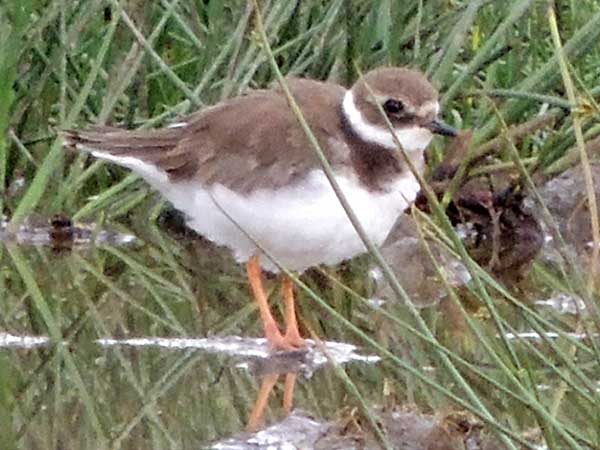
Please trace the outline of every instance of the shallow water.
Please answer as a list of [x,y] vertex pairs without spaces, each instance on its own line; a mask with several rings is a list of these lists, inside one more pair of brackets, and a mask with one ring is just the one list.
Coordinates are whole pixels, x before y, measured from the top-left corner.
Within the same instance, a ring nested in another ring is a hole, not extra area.
[[[330,369],[334,361],[360,373],[371,373],[366,380],[375,381],[379,357],[352,344],[331,342],[313,344],[308,351],[274,357],[263,339],[254,339],[261,333],[242,269],[233,263],[228,254],[200,240],[163,232],[159,229],[115,232],[77,224],[76,241],[58,250],[49,234],[53,227],[30,223],[16,230],[4,230],[1,257],[3,271],[1,307],[3,312],[0,327],[1,376],[12,379],[10,394],[18,400],[15,410],[17,443],[26,448],[90,448],[90,441],[111,447],[197,448],[244,430],[263,377],[276,373],[299,373],[294,402],[300,407],[332,417],[343,402],[344,392]],[[268,403],[267,424],[284,417],[279,384]],[[121,238],[145,233],[144,238]],[[79,230],[96,230],[88,236]]]
[[[405,308],[379,280],[369,279],[371,262],[364,257],[335,269],[308,272],[302,279],[341,315],[335,317],[303,292],[298,297],[302,334],[316,338],[307,352],[272,355],[261,336],[257,313],[249,297],[244,271],[224,252],[198,237],[145,224],[131,228],[33,221],[17,229],[0,228],[1,249],[0,306],[0,380],[4,380],[0,408],[11,413],[16,426],[12,439],[21,448],[136,448],[306,449],[377,448],[377,440],[360,411],[360,401],[345,382],[351,381],[393,439],[403,440],[407,449],[495,448],[493,440],[478,418],[469,418],[469,427],[454,426],[455,405],[428,384],[428,380],[456,390],[455,383],[433,348],[384,315],[390,315],[418,328]],[[546,371],[534,349],[546,354],[545,341],[569,338],[580,342],[590,338],[584,330],[575,330],[575,315],[586,311],[581,300],[558,290],[540,289],[535,279],[517,287],[518,296],[543,316],[569,332],[536,331],[503,301],[497,307],[513,327],[501,337],[481,308],[470,305],[470,276],[460,264],[446,258],[445,265],[471,314],[498,344],[507,340],[541,372],[535,374],[539,392],[553,392],[559,387],[555,374]],[[418,241],[400,240],[391,245],[413,254],[410,267],[403,256],[394,270],[416,281],[413,292],[422,317],[439,340],[491,378],[499,375],[434,277],[420,275],[432,272],[431,266],[414,266],[425,258],[416,252]],[[509,410],[526,437],[533,419],[519,403],[475,379],[470,380],[498,418]],[[258,434],[245,431],[266,380],[275,383]],[[289,373],[297,374],[290,417],[284,404]],[[404,369],[359,335],[361,331],[403,362]],[[276,279],[267,279],[275,309],[279,310],[279,286]],[[585,372],[595,379],[596,363],[584,354],[580,361]],[[551,272],[554,262],[543,254],[541,260]],[[447,442],[447,447],[433,447],[432,442]],[[565,401],[566,414],[574,407]],[[522,347],[525,341],[533,342],[533,347]]]

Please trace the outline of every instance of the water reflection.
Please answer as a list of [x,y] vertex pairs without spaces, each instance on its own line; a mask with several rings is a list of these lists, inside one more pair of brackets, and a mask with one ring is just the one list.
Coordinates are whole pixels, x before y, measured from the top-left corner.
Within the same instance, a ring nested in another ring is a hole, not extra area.
[[554,310],[559,314],[572,314],[570,315],[580,314],[586,312],[586,306],[582,299],[575,295],[570,295],[560,292],[554,292],[552,295],[545,299],[535,301],[536,305],[550,308]]
[[48,337],[40,336],[25,336],[13,335],[8,333],[0,332],[0,349],[5,348],[18,348],[29,349],[40,346],[47,345],[50,341]]
[[75,224],[69,217],[62,215],[56,215],[49,219],[35,216],[29,217],[24,223],[14,227],[5,219],[0,219],[0,242],[30,246],[47,246],[59,250],[76,247],[105,246],[121,246],[136,243],[136,237],[132,234],[124,233],[114,230],[104,228],[97,224],[92,223],[86,224],[79,223]]
[[[284,378],[283,410],[286,416],[292,411],[296,381],[299,374],[308,380],[318,370],[332,364],[343,365],[350,363],[375,364],[381,360],[378,356],[361,354],[356,346],[347,343],[335,342],[318,342],[307,340],[307,349],[290,352],[272,352],[266,339],[262,338],[245,338],[237,336],[228,337],[196,338],[176,338],[144,337],[124,339],[109,338],[95,339],[95,344],[106,349],[117,348],[133,348],[141,350],[162,349],[168,351],[190,350],[219,356],[227,356],[223,367],[234,367],[246,371],[261,380],[261,385],[247,423],[247,430],[255,432],[264,425],[264,418],[271,394],[281,375]],[[43,336],[19,336],[0,332],[0,348],[12,348],[33,349],[37,347],[51,344],[51,339]]]
[[[5,220],[0,226],[0,241],[21,244],[22,259],[15,262],[10,252],[1,251],[0,378],[13,381],[19,442],[22,448],[43,448],[48,436],[57,435],[64,448],[195,448],[213,441],[218,448],[264,448],[265,443],[311,448],[341,449],[374,442],[356,413],[347,411],[356,404],[329,368],[329,360],[341,364],[389,430],[406,423],[429,424],[430,434],[417,435],[444,442],[434,425],[443,425],[443,430],[460,430],[445,412],[446,399],[387,362],[375,364],[379,359],[349,343],[358,338],[304,295],[298,300],[304,327],[339,342],[314,343],[304,352],[272,355],[263,339],[245,338],[259,334],[254,306],[248,302],[249,291],[241,270],[229,256],[198,238],[159,231],[144,222],[134,228],[136,233],[112,231],[108,227],[84,226],[56,218],[49,221],[30,221],[17,230],[9,230]],[[457,386],[440,363],[431,347],[382,314],[404,321],[406,312],[388,293],[377,298],[375,310],[319,274],[305,274],[305,281],[350,322],[441,386]],[[529,302],[556,327],[537,332],[499,297],[492,299],[514,333],[502,336],[517,348],[518,358],[537,349],[548,351],[543,345],[564,335],[578,341],[590,339],[574,325],[573,311],[584,311],[579,299],[562,294],[558,283],[549,291],[531,293]],[[439,299],[445,294],[427,255],[420,253],[421,241],[399,238],[396,271],[437,338],[460,328]],[[532,424],[527,408],[482,383],[480,395],[492,412],[501,414],[508,408],[515,410],[515,423]],[[361,296],[367,293],[364,260],[338,268],[334,276]],[[438,252],[451,284],[468,290],[472,281],[462,265]],[[489,374],[497,369],[476,342],[464,344],[469,362]],[[554,373],[547,368],[555,359],[552,354],[546,360],[529,359],[538,386],[553,386]],[[594,379],[597,363],[581,351],[577,363]],[[461,355],[467,331],[442,343]],[[496,330],[486,316],[473,314],[473,318],[492,339]],[[66,341],[60,346],[44,337],[52,325]],[[396,406],[416,403],[421,407],[408,416],[400,414]],[[579,402],[570,389],[562,402],[568,408]],[[590,254],[589,234],[583,234],[580,247]],[[241,433],[248,422],[253,429],[265,424],[263,432]],[[381,407],[388,395],[392,399],[390,409]],[[466,434],[459,431],[455,442],[465,442]],[[52,252],[64,242],[67,252]],[[24,267],[33,277],[24,283]],[[81,391],[94,401],[86,403]],[[570,216],[556,213],[561,220]]]
[[300,372],[305,378],[310,378],[316,370],[328,364],[346,364],[351,362],[376,363],[381,359],[376,356],[367,356],[357,353],[357,347],[348,343],[331,342],[317,343],[312,340],[306,340],[307,348],[302,350],[290,352],[272,352],[266,339],[262,338],[255,339],[233,336],[201,339],[175,338],[100,339],[96,341],[100,346],[158,347],[168,349],[188,349],[201,350],[208,353],[226,355],[231,357],[230,365],[247,369],[255,376],[261,379],[261,385],[247,423],[247,430],[256,431],[264,425],[264,417],[272,392],[280,377],[284,377],[283,410],[286,416],[291,412],[297,376]]

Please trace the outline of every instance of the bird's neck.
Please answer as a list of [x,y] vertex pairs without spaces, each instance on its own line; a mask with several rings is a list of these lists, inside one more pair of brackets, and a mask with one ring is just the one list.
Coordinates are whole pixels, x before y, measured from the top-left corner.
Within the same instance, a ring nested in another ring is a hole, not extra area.
[[[357,107],[352,89],[346,91],[342,104],[341,112],[344,119],[357,137],[368,143],[375,144],[383,149],[394,150],[398,148],[397,142],[392,133],[386,124],[380,125],[370,123]],[[416,126],[402,128],[396,128],[394,132],[403,149],[409,152],[421,152],[425,150],[431,141],[432,137],[431,132],[422,127]]]
[[[373,191],[388,191],[401,176],[410,175],[410,171],[397,152],[372,140],[365,139],[363,135],[359,134],[350,121],[343,108],[340,108],[340,120],[345,139],[350,151],[350,156],[355,173],[362,185]],[[418,168],[422,167],[422,152],[411,152],[411,159],[418,163]]]

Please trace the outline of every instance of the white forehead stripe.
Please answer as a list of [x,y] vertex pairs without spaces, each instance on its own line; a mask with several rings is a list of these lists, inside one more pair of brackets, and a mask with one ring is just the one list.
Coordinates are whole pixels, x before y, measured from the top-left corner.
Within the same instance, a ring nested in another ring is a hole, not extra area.
[[425,102],[419,109],[420,113],[424,116],[428,114],[433,113],[436,117],[439,113],[440,109],[439,102],[437,101],[432,100],[432,101]]
[[[389,149],[396,149],[397,145],[390,131],[387,127],[382,127],[374,125],[365,120],[362,114],[356,107],[352,91],[348,90],[345,95],[342,106],[344,115],[355,133],[363,140],[377,144]],[[395,133],[405,151],[423,151],[429,144],[432,138],[431,132],[425,128],[416,126],[407,128],[396,128]]]

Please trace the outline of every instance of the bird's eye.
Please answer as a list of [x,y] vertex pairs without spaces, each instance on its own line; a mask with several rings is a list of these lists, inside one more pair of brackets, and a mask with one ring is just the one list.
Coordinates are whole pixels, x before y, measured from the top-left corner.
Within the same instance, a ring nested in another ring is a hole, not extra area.
[[394,99],[387,99],[383,105],[384,110],[389,114],[397,114],[403,111],[404,109],[404,105],[401,101]]

